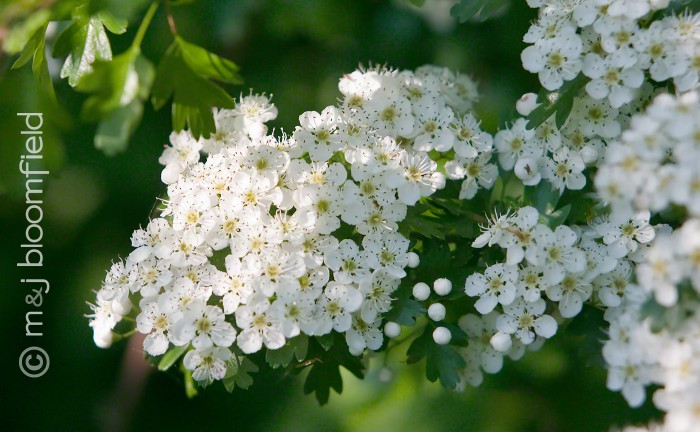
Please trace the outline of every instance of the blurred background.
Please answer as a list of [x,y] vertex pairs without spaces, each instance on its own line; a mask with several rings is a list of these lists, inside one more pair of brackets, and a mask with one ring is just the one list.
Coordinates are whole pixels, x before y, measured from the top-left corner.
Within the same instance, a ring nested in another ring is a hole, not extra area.
[[[508,361],[500,375],[487,377],[482,387],[459,394],[446,391],[423,378],[424,365],[407,367],[398,355],[388,361],[395,374],[388,384],[377,379],[381,358],[371,362],[368,378],[362,382],[347,374],[342,398],[333,393],[329,406],[319,407],[313,397],[302,395],[302,377],[284,377],[265,369],[255,375],[253,388],[228,394],[221,385],[214,385],[192,400],[186,398],[182,381],[176,374],[151,373],[135,366],[142,357],[139,349],[121,341],[106,351],[95,346],[84,314],[112,260],[130,252],[130,234],[146,221],[157,197],[164,191],[157,160],[172,128],[169,110],[154,111],[147,105],[142,122],[126,152],[110,159],[93,147],[94,125],[81,123],[78,116],[84,97],[54,77],[60,110],[50,110],[40,101],[29,67],[10,72],[13,57],[0,59],[0,240],[0,330],[5,336],[2,351],[2,430],[48,431],[236,430],[265,431],[605,431],[612,425],[646,420],[655,414],[648,405],[635,411],[627,407],[620,395],[605,390],[605,372],[581,355],[581,348],[559,336],[518,363]],[[514,1],[506,13],[489,21],[460,24],[448,16],[452,0],[431,0],[420,12],[401,1],[373,0],[201,0],[172,10],[182,37],[238,63],[246,84],[227,88],[233,96],[252,91],[272,94],[281,114],[271,126],[291,131],[302,111],[320,110],[338,99],[337,80],[360,64],[381,63],[408,70],[430,62],[471,74],[480,83],[481,101],[477,109],[485,129],[492,132],[514,113],[513,104],[522,93],[539,89],[535,77],[524,72],[520,64],[521,39],[534,16],[523,0]],[[25,227],[25,182],[17,168],[23,146],[22,121],[15,113],[44,111],[44,165],[51,173],[44,191],[44,268],[18,270]],[[34,341],[24,335],[27,287],[18,280],[27,277],[47,278],[52,285],[42,304],[44,337]],[[32,381],[18,370],[18,355],[35,342],[47,351],[52,361],[47,375]],[[143,50],[150,59],[158,59],[172,39],[161,9],[147,34]],[[114,54],[122,52],[130,42],[138,24],[132,23],[127,34],[111,38]],[[55,60],[49,66],[56,75],[62,62]]]

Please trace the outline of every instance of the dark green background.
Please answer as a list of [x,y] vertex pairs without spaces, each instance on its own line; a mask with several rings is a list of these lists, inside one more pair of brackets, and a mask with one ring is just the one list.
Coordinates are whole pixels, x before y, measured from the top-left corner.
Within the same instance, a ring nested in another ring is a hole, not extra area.
[[[110,159],[93,148],[94,126],[78,121],[82,98],[61,81],[54,80],[63,112],[49,111],[38,99],[29,68],[9,72],[12,57],[0,60],[0,258],[2,361],[2,430],[43,431],[121,430],[113,416],[125,398],[114,394],[127,344],[119,343],[105,351],[94,346],[84,313],[113,258],[129,254],[131,232],[146,221],[156,197],[164,191],[157,159],[171,129],[168,109],[154,113],[148,105],[142,122],[127,152]],[[612,424],[648,419],[652,409],[630,410],[619,395],[605,390],[605,372],[598,366],[587,367],[579,346],[559,335],[541,351],[516,363],[508,362],[500,375],[488,377],[482,387],[456,395],[424,380],[422,366],[406,367],[395,357],[395,381],[383,385],[376,379],[376,363],[364,383],[347,376],[343,397],[332,395],[330,405],[319,409],[313,398],[302,394],[300,377],[282,377],[267,370],[256,375],[253,389],[228,394],[218,384],[189,401],[177,376],[152,372],[141,395],[126,397],[135,408],[131,416],[119,415],[123,430],[235,430],[300,431],[604,431]],[[451,30],[438,32],[398,2],[362,0],[201,1],[173,9],[179,32],[184,37],[240,64],[245,85],[227,88],[234,95],[252,90],[272,94],[281,114],[272,126],[292,130],[301,112],[320,109],[336,101],[338,78],[362,63],[376,62],[409,69],[431,62],[472,74],[479,82],[482,96],[478,109],[485,128],[491,132],[514,114],[512,107],[519,94],[538,89],[536,78],[522,71],[519,55],[524,46],[521,38],[535,14],[518,0],[506,15],[483,23],[456,24]],[[46,166],[52,173],[45,192],[44,269],[16,270],[25,228],[24,182],[17,170],[22,144],[17,112],[43,110]],[[46,376],[32,381],[18,372],[18,353],[35,342],[24,336],[25,290],[19,277],[48,277],[52,286],[43,306],[45,336],[35,343],[50,353],[52,366]],[[161,9],[146,36],[144,55],[156,61],[172,40]],[[113,51],[118,54],[128,46],[137,25],[133,22],[127,35],[112,38]]]

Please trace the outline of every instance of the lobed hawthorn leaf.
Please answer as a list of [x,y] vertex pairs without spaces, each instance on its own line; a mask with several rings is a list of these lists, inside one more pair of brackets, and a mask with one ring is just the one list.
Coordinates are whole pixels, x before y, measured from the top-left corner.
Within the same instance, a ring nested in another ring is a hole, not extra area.
[[451,389],[455,389],[460,380],[459,370],[464,368],[466,364],[462,356],[450,345],[439,345],[435,343],[432,337],[434,326],[428,325],[422,335],[415,339],[410,346],[407,352],[407,362],[410,364],[416,363],[426,357],[426,376],[429,381],[434,382],[439,379],[441,384],[446,388]]
[[507,8],[510,4],[510,0],[459,0],[450,10],[450,15],[458,19],[460,23],[475,19],[483,21],[498,14]]
[[345,368],[358,378],[362,378],[364,367],[359,357],[350,354],[344,337],[337,333],[330,333],[335,340],[331,349],[327,350],[318,343],[318,338],[311,339],[309,358],[307,362],[311,367],[304,383],[304,393],[309,394],[314,393],[316,398],[320,405],[324,405],[328,402],[331,388],[341,394],[343,387],[342,377],[340,374],[340,365]]
[[234,64],[185,41],[181,37],[177,37],[168,49],[158,65],[155,82],[152,93],[152,102],[156,110],[162,108],[168,100],[173,99],[172,114],[174,131],[181,131],[187,126],[195,137],[209,136],[215,129],[212,107],[227,108],[235,108],[235,102],[222,88],[209,80],[209,78],[228,83],[241,82]]
[[102,12],[110,14],[117,23],[123,23],[123,27],[126,28],[127,21],[131,18],[146,6],[152,2],[152,0],[131,0],[127,1],[121,0],[89,0],[89,10],[91,14],[96,14]]
[[424,315],[428,312],[422,305],[421,303],[411,298],[412,288],[409,283],[405,283],[393,294],[397,297],[392,301],[391,308],[385,317],[387,321],[391,321],[404,326],[411,326],[416,324],[416,318]]
[[34,78],[43,94],[47,95],[51,101],[55,103],[56,99],[55,93],[49,72],[45,54],[45,35],[48,24],[45,24],[36,30],[26,44],[19,57],[13,64],[11,68],[16,69],[20,68],[32,60],[32,70]]
[[154,76],[154,69],[151,63],[141,55],[138,47],[134,46],[122,54],[117,56],[111,61],[98,60],[93,65],[93,71],[83,77],[75,88],[79,91],[92,94],[85,102],[82,109],[82,117],[87,121],[100,121],[95,139],[95,146],[108,155],[113,155],[126,149],[129,140],[139,123],[143,113],[143,103],[150,92]]
[[560,129],[564,126],[572,110],[574,98],[585,85],[588,79],[581,73],[577,77],[570,81],[565,82],[559,90],[551,92],[544,90],[538,95],[539,106],[528,115],[529,119],[527,125],[527,129],[535,129],[550,118],[553,115],[555,115],[555,125]]
[[284,346],[276,350],[266,350],[266,362],[274,369],[282,367],[287,367],[296,358],[297,361],[302,361],[307,357],[309,338],[304,334],[300,334],[300,335],[288,340]]
[[105,29],[118,34],[123,33],[126,29],[126,21],[113,16],[107,11],[102,11],[94,15],[88,15],[87,3],[74,11],[72,21],[59,35],[55,42],[52,56],[57,57],[67,56],[60,73],[61,78],[67,78],[70,85],[75,87],[83,76],[91,72],[95,61],[99,60],[108,61],[112,59],[112,53],[110,43]]
[[228,362],[226,375],[222,381],[227,391],[232,392],[237,386],[245,390],[249,388],[253,383],[253,379],[250,374],[260,371],[259,370],[258,366],[247,357],[243,356],[239,356],[234,353]]

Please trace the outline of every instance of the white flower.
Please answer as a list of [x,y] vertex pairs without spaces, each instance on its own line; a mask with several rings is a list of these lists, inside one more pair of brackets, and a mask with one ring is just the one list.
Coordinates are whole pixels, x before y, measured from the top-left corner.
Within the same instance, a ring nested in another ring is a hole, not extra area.
[[334,152],[341,148],[341,144],[336,131],[340,120],[338,110],[333,107],[327,107],[320,114],[312,111],[302,114],[299,119],[300,125],[294,133],[294,137],[300,144],[303,150],[308,153],[310,158],[316,162],[324,162],[330,159]]
[[554,283],[547,288],[546,292],[548,299],[559,302],[559,310],[562,316],[566,318],[570,318],[576,315],[581,311],[584,301],[590,298],[593,290],[591,284],[585,280],[583,273],[569,273],[558,283]]
[[582,44],[581,39],[575,33],[567,33],[555,38],[542,40],[535,44],[526,48],[522,53],[521,58],[525,69],[534,73],[538,73],[540,81],[545,88],[551,91],[560,88],[564,82],[574,79],[581,70],[582,64],[581,60]]
[[175,324],[174,331],[179,345],[190,341],[195,348],[199,350],[205,350],[210,348],[214,345],[224,347],[229,347],[235,340],[236,336],[236,332],[232,325],[225,321],[225,316],[222,310],[216,306],[207,305],[200,301],[196,301],[191,304],[181,319]]
[[366,348],[373,350],[377,350],[382,346],[383,340],[383,334],[380,328],[381,320],[376,320],[371,323],[368,323],[356,315],[353,314],[352,325],[346,333],[346,340],[349,350],[352,355],[361,355]]
[[237,339],[237,344],[244,353],[249,354],[259,351],[264,343],[265,347],[272,350],[281,348],[284,344],[285,340],[278,317],[272,311],[269,300],[261,294],[255,294],[249,298],[247,304],[238,308],[235,313],[236,324],[242,330]]
[[623,105],[630,102],[635,96],[635,89],[639,89],[644,81],[644,74],[637,64],[635,58],[624,58],[620,56],[608,56],[602,59],[598,54],[590,53],[585,56],[583,64],[583,73],[593,80],[586,84],[586,91],[593,98],[599,100],[607,97],[612,108],[619,108]]
[[183,360],[183,364],[188,370],[192,371],[192,376],[196,381],[208,384],[215,380],[220,380],[224,378],[227,368],[227,363],[230,359],[232,355],[230,351],[226,348],[216,347],[212,347],[202,351],[194,350],[188,351]]
[[546,158],[546,163],[542,171],[544,178],[552,183],[553,187],[557,188],[563,191],[564,189],[579,190],[583,188],[586,183],[586,179],[582,172],[585,167],[585,165],[580,155],[574,151],[569,150],[567,147],[562,147],[553,152],[553,159]]
[[525,256],[528,261],[533,265],[542,266],[545,280],[550,284],[557,284],[563,280],[567,272],[576,273],[584,270],[586,263],[586,258],[584,252],[574,246],[577,240],[577,234],[567,226],[558,226],[553,233],[546,225],[538,225],[533,232],[533,236],[535,240],[535,245],[527,249]]
[[529,303],[521,299],[517,299],[512,303],[504,307],[504,314],[500,315],[497,320],[497,327],[500,332],[510,335],[514,335],[524,344],[528,345],[535,341],[536,334],[546,339],[551,337],[557,332],[557,323],[550,315],[544,315],[546,307],[546,302],[542,299]]
[[332,330],[339,332],[344,332],[351,328],[352,322],[352,318],[351,314],[359,309],[362,305],[363,297],[361,293],[353,286],[340,284],[336,282],[330,282],[319,301],[316,319],[317,327],[315,331],[315,335],[323,335],[328,333]]
[[465,293],[472,297],[478,296],[479,298],[475,304],[475,308],[482,314],[486,314],[492,311],[497,304],[507,305],[513,302],[515,298],[517,289],[515,285],[518,276],[516,267],[504,265],[499,263],[488,267],[483,274],[475,273],[469,276],[466,281]]
[[535,147],[532,142],[535,131],[526,128],[527,121],[521,117],[513,124],[511,128],[499,131],[495,137],[495,145],[499,158],[499,162],[504,169],[508,170],[512,170],[517,160],[522,157],[539,157],[543,151]]

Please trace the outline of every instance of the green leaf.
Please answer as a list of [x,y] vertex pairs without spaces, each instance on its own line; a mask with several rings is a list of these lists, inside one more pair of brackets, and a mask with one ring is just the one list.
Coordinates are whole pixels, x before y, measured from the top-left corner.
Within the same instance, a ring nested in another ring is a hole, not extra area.
[[404,326],[412,326],[416,324],[416,318],[425,315],[427,311],[422,304],[410,297],[411,295],[412,287],[407,283],[401,286],[395,293],[396,299],[392,302],[390,311],[386,315],[386,320],[391,321]]
[[315,338],[316,340],[324,349],[326,351],[330,350],[334,343],[335,338],[333,333],[328,333],[328,334],[320,336],[316,336]]
[[220,57],[196,45],[187,42],[178,36],[176,40],[181,49],[183,59],[194,72],[203,77],[231,84],[241,84],[243,81],[239,73],[239,67],[234,63],[229,60]]
[[258,366],[247,357],[233,354],[227,365],[227,371],[223,381],[223,383],[227,391],[232,392],[237,387],[244,389],[248,389],[253,383],[253,378],[249,375],[252,373],[258,372],[259,370]]
[[441,384],[446,388],[451,389],[455,389],[460,379],[459,370],[464,368],[466,364],[462,356],[450,345],[439,345],[435,343],[432,337],[433,326],[429,325],[421,336],[414,340],[407,352],[407,361],[409,364],[416,363],[426,357],[426,376],[430,382],[434,382],[439,379]]
[[17,69],[27,64],[31,58],[32,62],[32,70],[35,80],[38,84],[43,94],[47,96],[52,102],[56,102],[55,93],[47,65],[45,54],[45,36],[47,25],[44,25],[36,30],[25,46],[19,58],[12,64],[12,69]]
[[128,105],[116,109],[110,112],[99,124],[94,140],[96,148],[102,151],[108,156],[112,156],[124,151],[128,146],[129,140],[135,131],[141,119],[143,111],[143,104],[137,101],[134,101]]
[[[212,73],[212,69],[200,67],[193,69],[184,57],[182,46],[178,38],[168,49],[159,63],[152,93],[152,102],[156,110],[162,108],[168,100],[173,99],[172,113],[173,117],[173,129],[178,132],[188,126],[194,137],[208,136],[216,130],[212,111],[212,107],[227,108],[235,108],[235,102],[223,89],[207,79]],[[206,70],[207,76],[199,75]]]
[[158,364],[158,370],[162,371],[166,371],[176,363],[183,354],[190,348],[186,345],[184,346],[177,346],[172,348],[165,353]]
[[188,370],[183,366],[182,369],[184,374],[185,392],[188,399],[191,399],[197,396],[198,392],[195,381],[192,376],[192,371]]
[[127,31],[128,21],[125,17],[116,16],[108,10],[102,10],[97,13],[97,16],[99,19],[110,32],[114,34],[122,34]]
[[426,0],[405,0],[409,3],[417,7],[422,7],[425,3]]
[[131,0],[127,1],[121,0],[90,0],[89,9],[91,14],[104,13],[111,15],[116,22],[125,24],[141,10],[154,0]]
[[363,371],[364,367],[359,357],[353,356],[349,353],[348,348],[343,335],[336,333],[331,333],[336,340],[333,344],[332,349],[327,350],[318,343],[318,336],[310,346],[309,355],[311,359],[306,363],[311,366],[304,385],[304,393],[309,394],[314,393],[317,400],[322,406],[328,402],[331,388],[338,393],[342,392],[343,385],[342,378],[340,374],[340,366],[342,366],[359,378],[363,378]]
[[108,61],[112,59],[111,47],[105,29],[105,20],[109,28],[122,32],[120,21],[107,14],[100,14],[89,16],[86,9],[87,5],[83,5],[75,10],[72,23],[60,33],[54,46],[53,57],[68,55],[60,73],[61,78],[67,78],[70,85],[75,87],[83,76],[91,72],[93,62],[100,60]]
[[540,215],[551,214],[556,208],[562,194],[560,190],[555,188],[548,181],[542,180],[539,184],[533,187],[525,187],[524,197],[525,203],[531,205],[537,209]]
[[498,14],[507,8],[510,4],[510,0],[459,0],[450,10],[450,15],[458,19],[462,23],[474,19],[482,21]]
[[24,47],[21,53],[19,58],[13,63],[11,69],[17,69],[23,66],[28,62],[34,58],[38,48],[44,46],[44,38],[47,26],[45,25],[37,29],[33,34]]
[[286,367],[296,358],[297,361],[303,361],[306,357],[308,349],[308,336],[302,334],[294,338],[287,340],[287,342],[282,348],[275,350],[266,350],[266,362],[274,369],[282,367]]
[[605,362],[602,356],[602,342],[608,338],[604,329],[608,327],[603,315],[603,311],[587,304],[584,304],[581,313],[567,326],[566,331],[574,338],[579,356],[589,365],[604,366]]
[[121,55],[115,56],[112,61],[97,60],[93,65],[93,70],[82,78],[76,87],[78,91],[92,94],[84,103],[81,116],[87,121],[100,121],[95,140],[96,147],[111,156],[126,149],[130,138],[140,122],[143,111],[143,102],[148,95],[153,81],[154,71],[153,67],[147,59],[141,55],[138,47],[132,47]]
[[553,212],[541,215],[547,225],[552,229],[563,224],[566,219],[570,213],[571,209],[571,204],[567,204],[566,206],[560,208]]
[[328,363],[316,362],[311,367],[304,384],[304,393],[307,394],[315,393],[315,396],[320,405],[324,405],[328,402],[331,388],[340,394],[343,388],[342,378],[340,374],[339,364],[335,363]]
[[551,92],[543,91],[538,96],[538,101],[540,105],[528,115],[527,129],[535,129],[556,113],[555,120],[556,126],[560,129],[564,126],[573,106],[573,101],[580,91],[585,85],[588,79],[583,74],[579,74],[577,77],[570,81],[565,82],[559,90]]

